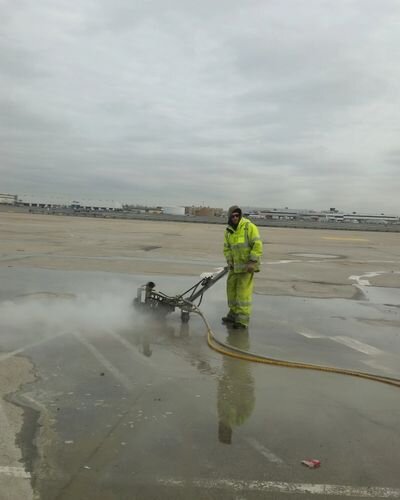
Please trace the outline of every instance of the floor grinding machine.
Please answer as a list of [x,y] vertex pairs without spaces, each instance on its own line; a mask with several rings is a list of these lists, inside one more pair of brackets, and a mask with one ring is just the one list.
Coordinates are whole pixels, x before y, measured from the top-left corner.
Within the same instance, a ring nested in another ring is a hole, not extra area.
[[[214,273],[202,273],[200,281],[181,294],[174,296],[170,296],[155,290],[156,286],[154,282],[150,281],[138,288],[137,292],[137,296],[134,300],[134,305],[136,309],[143,311],[149,311],[154,312],[162,316],[174,312],[176,308],[181,309],[181,318],[182,322],[187,323],[190,317],[190,313],[195,311],[201,303],[204,292],[214,285],[218,281],[229,272],[227,267],[217,269]],[[193,304],[196,300],[200,300],[197,304]]]

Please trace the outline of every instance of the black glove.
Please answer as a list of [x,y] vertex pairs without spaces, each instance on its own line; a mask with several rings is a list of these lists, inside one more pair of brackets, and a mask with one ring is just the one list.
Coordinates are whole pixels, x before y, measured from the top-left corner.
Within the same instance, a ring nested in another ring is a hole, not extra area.
[[246,271],[250,273],[254,273],[256,268],[257,262],[251,261],[250,260],[247,264]]

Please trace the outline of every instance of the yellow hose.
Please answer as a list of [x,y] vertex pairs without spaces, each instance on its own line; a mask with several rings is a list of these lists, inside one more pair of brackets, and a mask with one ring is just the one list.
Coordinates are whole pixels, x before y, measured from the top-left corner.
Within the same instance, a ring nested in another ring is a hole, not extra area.
[[335,367],[283,360],[259,355],[230,346],[216,339],[214,334],[202,312],[195,306],[191,306],[194,307],[193,311],[200,315],[204,322],[207,328],[207,342],[210,348],[223,355],[237,359],[260,363],[291,368],[314,370],[351,376],[379,382],[398,387],[400,388],[400,379],[382,376],[381,375]]

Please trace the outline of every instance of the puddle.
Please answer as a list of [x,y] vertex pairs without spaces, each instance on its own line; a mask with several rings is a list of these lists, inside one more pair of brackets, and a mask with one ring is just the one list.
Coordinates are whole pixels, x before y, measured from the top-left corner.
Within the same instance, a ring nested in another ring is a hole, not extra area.
[[400,306],[400,289],[398,288],[381,287],[365,286],[360,286],[367,299],[371,302],[376,304],[380,304],[396,306]]

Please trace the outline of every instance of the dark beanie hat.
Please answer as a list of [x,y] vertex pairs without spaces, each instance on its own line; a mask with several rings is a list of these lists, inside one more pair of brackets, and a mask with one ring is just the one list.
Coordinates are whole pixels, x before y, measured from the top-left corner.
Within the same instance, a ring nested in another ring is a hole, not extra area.
[[236,205],[232,205],[228,210],[228,219],[230,219],[231,215],[234,213],[239,213],[241,217],[242,215],[242,211],[240,207]]

